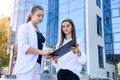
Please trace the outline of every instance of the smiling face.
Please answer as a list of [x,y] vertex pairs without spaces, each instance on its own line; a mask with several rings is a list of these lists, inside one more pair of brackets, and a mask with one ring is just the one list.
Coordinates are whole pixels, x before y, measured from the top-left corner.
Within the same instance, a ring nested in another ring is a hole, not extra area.
[[68,39],[67,40],[72,38],[72,40],[76,42],[76,36],[75,27],[73,21],[70,19],[66,19],[62,21],[61,25],[61,29],[60,42],[58,46],[60,47],[63,43],[64,39]]
[[44,15],[44,11],[39,9],[37,9],[34,13],[30,14],[31,16],[31,20],[34,25],[36,25],[42,22]]
[[67,21],[66,21],[62,23],[62,30],[65,35],[67,35],[71,34],[72,30],[72,25]]

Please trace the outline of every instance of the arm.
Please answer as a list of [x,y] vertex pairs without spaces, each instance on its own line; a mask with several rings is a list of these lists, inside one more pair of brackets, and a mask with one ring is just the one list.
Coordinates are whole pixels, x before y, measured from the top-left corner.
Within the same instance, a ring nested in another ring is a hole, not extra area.
[[80,53],[80,57],[78,54],[78,62],[83,65],[86,63],[86,56],[85,51],[83,45],[84,44],[80,41],[78,41],[79,45],[79,49],[81,54]]
[[83,42],[77,41],[78,45],[77,44],[73,46],[71,46],[71,50],[76,54],[77,54],[78,62],[83,65],[84,64],[86,63],[86,57],[85,53],[82,43]]
[[29,43],[28,40],[28,36],[29,34],[26,26],[24,25],[20,26],[20,27],[18,31],[18,48],[21,52],[25,54],[25,53],[30,54],[48,54],[53,51],[52,50],[51,48],[48,48],[44,50],[39,50],[34,48],[27,43]]
[[47,48],[44,50],[37,49],[30,47],[29,48],[27,51],[28,54],[41,54],[46,55],[51,53],[52,51],[52,49],[51,48]]

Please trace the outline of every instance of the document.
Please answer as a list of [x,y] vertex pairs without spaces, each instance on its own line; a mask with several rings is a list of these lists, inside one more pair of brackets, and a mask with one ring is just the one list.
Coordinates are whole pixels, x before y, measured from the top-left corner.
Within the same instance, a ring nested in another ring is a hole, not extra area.
[[70,51],[70,47],[76,45],[76,42],[75,42],[72,40],[68,42],[59,48],[54,51],[49,55],[53,56],[57,56],[61,57],[62,56],[68,52]]

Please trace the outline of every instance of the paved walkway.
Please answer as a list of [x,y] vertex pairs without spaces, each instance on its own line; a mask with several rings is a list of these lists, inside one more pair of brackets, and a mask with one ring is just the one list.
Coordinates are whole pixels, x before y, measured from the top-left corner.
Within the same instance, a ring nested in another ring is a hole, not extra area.
[[[53,76],[47,75],[43,76],[41,76],[41,80],[57,80],[56,75],[51,75]],[[0,80],[16,80],[16,77],[14,76],[7,75],[9,76],[2,75],[2,78],[1,76]]]

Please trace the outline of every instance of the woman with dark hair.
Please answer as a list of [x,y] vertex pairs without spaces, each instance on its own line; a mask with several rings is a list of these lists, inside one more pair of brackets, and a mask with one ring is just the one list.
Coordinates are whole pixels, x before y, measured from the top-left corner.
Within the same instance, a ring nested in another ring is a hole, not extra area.
[[52,51],[52,49],[51,48],[47,48],[43,50],[42,49],[43,45],[41,44],[45,42],[45,39],[40,30],[39,30],[37,25],[42,22],[44,15],[44,10],[41,6],[37,5],[34,5],[31,9],[29,14],[25,23],[19,27],[18,32],[18,50],[16,63],[14,69],[13,74],[15,74],[17,78],[17,80],[40,80],[40,67],[41,63],[42,55],[47,55],[51,53]]
[[80,39],[76,39],[75,27],[73,21],[70,19],[66,19],[62,21],[61,26],[61,31],[60,42],[58,43],[58,47],[56,48],[58,48],[65,44],[71,40],[75,41],[77,44],[74,46],[72,46],[70,47],[71,51],[70,51],[64,55],[60,57],[58,56],[56,56],[52,57],[53,61],[53,65],[55,66],[57,72],[57,76],[58,80],[81,80],[79,79],[80,75],[80,72],[83,64],[84,65],[86,62],[86,57],[84,49],[82,45],[82,41],[81,43]]

